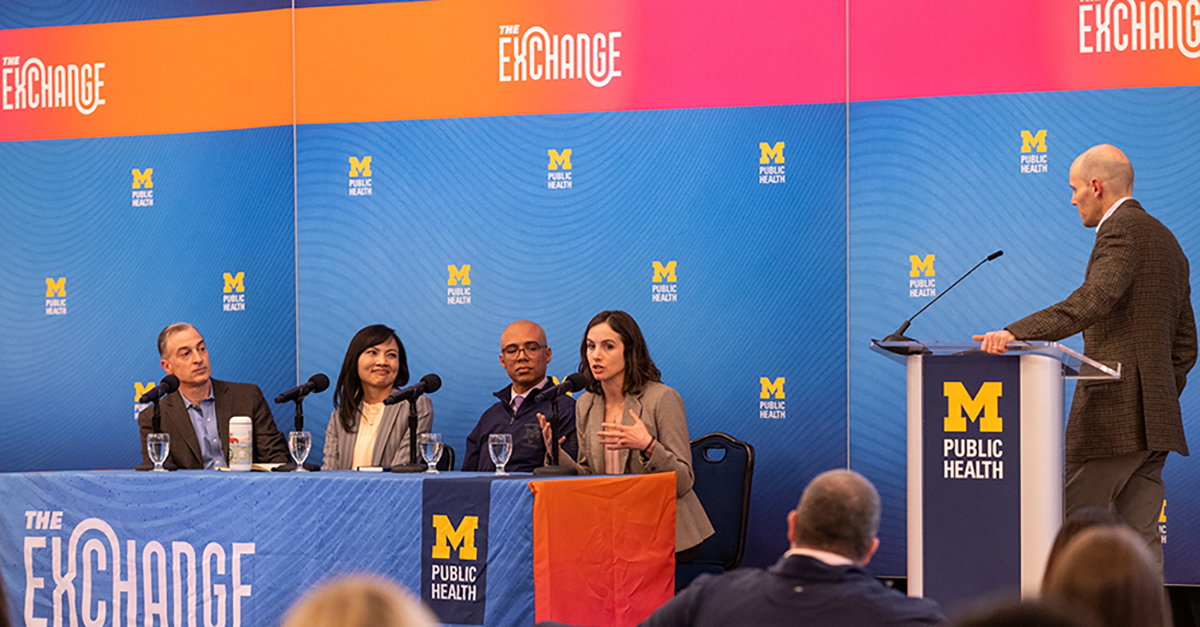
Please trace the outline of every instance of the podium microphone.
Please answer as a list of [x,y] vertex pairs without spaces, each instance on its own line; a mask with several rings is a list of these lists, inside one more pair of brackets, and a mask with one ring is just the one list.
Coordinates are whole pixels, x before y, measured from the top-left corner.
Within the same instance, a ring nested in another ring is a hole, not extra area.
[[160,383],[143,394],[138,401],[140,403],[148,403],[156,401],[177,390],[180,384],[178,377],[172,374],[168,374],[162,379]]
[[1003,255],[1003,250],[998,250],[981,261],[936,297],[907,320],[892,334],[884,338],[882,342],[916,342],[911,338],[909,338],[904,335],[913,320],[958,284],[982,265]]

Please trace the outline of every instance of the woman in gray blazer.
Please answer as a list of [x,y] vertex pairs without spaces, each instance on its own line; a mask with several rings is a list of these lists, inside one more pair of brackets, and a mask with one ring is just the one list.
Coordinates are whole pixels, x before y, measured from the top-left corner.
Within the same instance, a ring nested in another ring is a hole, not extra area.
[[[585,474],[636,474],[662,472],[676,472],[676,561],[690,561],[701,541],[713,534],[713,528],[692,488],[694,477],[684,404],[678,392],[660,382],[660,372],[651,359],[643,336],[635,320],[624,311],[604,311],[594,317],[588,325],[580,348],[581,359],[579,371],[588,378],[587,392],[576,402],[576,422],[579,452],[577,461],[560,451],[560,463],[572,465]],[[539,414],[545,438],[550,437],[544,418]]]
[[[405,350],[394,330],[384,325],[371,325],[360,330],[353,338],[347,350],[335,389],[334,406],[326,431],[323,469],[343,470],[363,466],[390,466],[408,463],[410,459],[408,429],[409,400],[385,407],[383,402],[395,387],[407,384],[409,377]],[[432,405],[427,396],[417,398],[418,433],[431,433],[433,415]]]

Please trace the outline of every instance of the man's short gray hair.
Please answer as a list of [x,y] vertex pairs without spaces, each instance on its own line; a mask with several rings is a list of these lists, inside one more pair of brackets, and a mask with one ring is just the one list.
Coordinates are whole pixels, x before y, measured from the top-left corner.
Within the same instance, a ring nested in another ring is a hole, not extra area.
[[191,329],[196,330],[192,324],[184,322],[178,322],[170,325],[163,329],[159,334],[157,343],[160,357],[166,358],[167,343],[170,337],[179,332]]
[[796,546],[831,552],[857,561],[866,558],[878,531],[881,508],[879,495],[871,482],[857,472],[841,469],[824,472],[817,476],[805,489],[797,509],[794,540]]

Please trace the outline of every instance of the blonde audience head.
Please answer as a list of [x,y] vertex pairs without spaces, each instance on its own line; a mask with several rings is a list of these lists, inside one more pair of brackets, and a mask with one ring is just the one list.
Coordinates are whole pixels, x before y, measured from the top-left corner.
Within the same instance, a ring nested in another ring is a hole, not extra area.
[[435,627],[439,621],[419,601],[393,582],[381,576],[373,575],[346,575],[316,586],[295,604],[284,617],[283,627]]
[[1043,597],[1088,618],[1101,627],[1162,627],[1170,625],[1160,570],[1144,542],[1135,532],[1125,526],[1097,526],[1085,530],[1069,542],[1048,570],[1043,585]]

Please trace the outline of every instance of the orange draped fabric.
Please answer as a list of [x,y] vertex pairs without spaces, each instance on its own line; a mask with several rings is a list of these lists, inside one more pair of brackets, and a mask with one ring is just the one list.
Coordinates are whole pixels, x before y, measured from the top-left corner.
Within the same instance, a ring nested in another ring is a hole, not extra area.
[[533,516],[533,560],[536,621],[552,620],[580,625],[636,625],[674,595],[675,494],[676,482],[674,472],[645,475],[586,478],[567,481],[550,480],[529,482],[534,495]]

